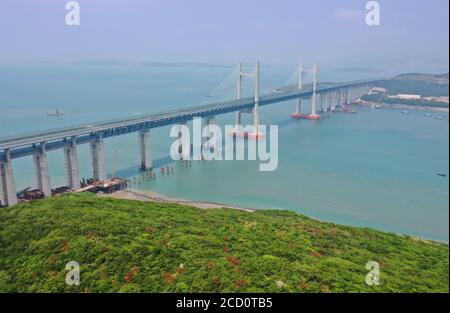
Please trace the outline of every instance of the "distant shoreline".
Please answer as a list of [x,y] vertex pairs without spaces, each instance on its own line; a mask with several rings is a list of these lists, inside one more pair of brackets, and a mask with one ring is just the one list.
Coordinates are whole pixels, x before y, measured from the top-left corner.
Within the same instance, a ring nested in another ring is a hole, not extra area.
[[438,107],[432,106],[410,105],[406,104],[394,104],[380,103],[365,101],[361,102],[354,104],[358,106],[369,107],[376,105],[381,106],[382,109],[407,109],[423,111],[429,111],[445,113],[449,113],[449,108]]

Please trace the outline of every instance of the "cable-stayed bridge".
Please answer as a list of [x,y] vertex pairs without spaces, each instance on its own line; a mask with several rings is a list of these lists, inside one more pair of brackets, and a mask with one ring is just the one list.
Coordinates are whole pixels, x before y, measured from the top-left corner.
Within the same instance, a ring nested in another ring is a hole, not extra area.
[[[263,134],[258,132],[260,122],[259,115],[259,107],[297,99],[295,111],[291,118],[316,120],[321,118],[321,114],[329,114],[338,107],[352,102],[368,92],[379,79],[353,81],[340,83],[317,83],[317,62],[312,69],[305,69],[302,63],[295,71],[290,80],[295,81],[291,84],[263,92],[260,91],[260,66],[258,61],[255,67],[247,71],[241,64],[197,106],[187,107],[158,113],[135,116],[81,125],[0,138],[0,205],[12,205],[18,203],[12,165],[12,159],[28,156],[33,157],[38,187],[45,196],[51,196],[51,187],[47,161],[47,152],[63,148],[67,182],[67,186],[73,189],[80,189],[80,180],[77,151],[77,145],[90,143],[93,179],[106,180],[106,170],[104,158],[104,139],[115,136],[137,132],[139,137],[139,151],[141,158],[141,169],[146,170],[152,167],[151,151],[149,138],[151,129],[174,124],[183,124],[197,117],[203,117],[207,125],[214,116],[236,111],[235,127],[235,135],[256,139],[262,138]],[[254,133],[244,133],[239,129],[242,113],[251,113],[254,119]],[[302,112],[301,101],[306,98],[311,98],[312,105],[311,112],[306,113]],[[313,73],[312,83],[305,84],[304,79],[306,73]],[[320,96],[320,109],[317,108],[316,98]]]

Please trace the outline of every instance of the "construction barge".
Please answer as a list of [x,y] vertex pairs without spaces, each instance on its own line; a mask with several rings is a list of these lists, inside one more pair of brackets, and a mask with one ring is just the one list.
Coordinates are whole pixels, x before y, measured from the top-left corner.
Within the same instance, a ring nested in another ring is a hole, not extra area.
[[[123,189],[127,188],[129,182],[127,179],[117,178],[105,179],[107,180],[83,179],[81,182],[81,188],[79,189],[73,190],[65,186],[52,189],[52,196],[57,196],[61,194],[68,193],[90,192],[95,193],[101,193],[110,194]],[[37,189],[32,189],[29,187],[17,192],[18,202],[26,202],[46,198],[43,192]],[[2,205],[0,202],[0,208]]]

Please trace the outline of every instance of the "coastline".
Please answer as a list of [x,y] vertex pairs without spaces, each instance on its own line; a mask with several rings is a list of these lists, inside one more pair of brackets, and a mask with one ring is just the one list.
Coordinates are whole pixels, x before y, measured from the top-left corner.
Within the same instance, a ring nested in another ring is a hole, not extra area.
[[147,202],[171,203],[176,204],[187,205],[198,208],[203,209],[216,209],[223,208],[239,210],[249,212],[255,212],[257,209],[234,206],[218,203],[191,200],[187,199],[177,198],[168,196],[152,191],[145,191],[137,189],[124,189],[118,191],[111,194],[97,194],[98,196],[103,197],[108,197],[116,199],[133,200]]

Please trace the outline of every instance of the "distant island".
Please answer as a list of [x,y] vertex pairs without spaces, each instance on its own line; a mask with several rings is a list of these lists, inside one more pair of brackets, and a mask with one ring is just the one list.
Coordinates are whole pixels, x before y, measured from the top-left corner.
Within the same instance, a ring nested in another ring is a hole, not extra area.
[[447,109],[449,108],[449,74],[434,74],[412,73],[408,73],[399,75],[393,78],[377,82],[376,86],[372,90],[368,95],[364,95],[361,99],[364,103],[375,104],[381,103],[394,106],[396,105],[418,107],[425,107]]

